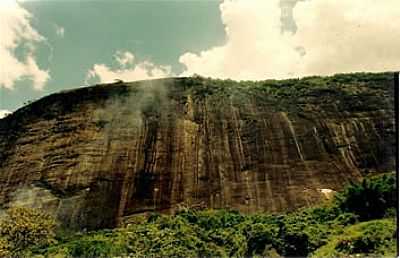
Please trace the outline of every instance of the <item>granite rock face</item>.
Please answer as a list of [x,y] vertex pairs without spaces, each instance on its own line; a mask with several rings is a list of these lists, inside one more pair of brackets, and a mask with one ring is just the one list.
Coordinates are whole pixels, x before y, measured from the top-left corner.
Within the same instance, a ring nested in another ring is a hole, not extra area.
[[94,86],[53,94],[35,102],[0,120],[0,203],[3,208],[15,205],[26,205],[43,208],[57,216],[64,226],[72,229],[114,227],[130,216],[152,211],[169,213],[181,206],[198,207],[231,208],[246,212],[268,211],[276,212],[314,204],[327,198],[326,192],[340,190],[347,182],[360,180],[365,173],[395,170],[395,138],[393,76],[388,74],[358,74],[356,81],[350,74],[326,78],[312,78],[300,80],[249,82],[240,83],[199,78],[178,78]]

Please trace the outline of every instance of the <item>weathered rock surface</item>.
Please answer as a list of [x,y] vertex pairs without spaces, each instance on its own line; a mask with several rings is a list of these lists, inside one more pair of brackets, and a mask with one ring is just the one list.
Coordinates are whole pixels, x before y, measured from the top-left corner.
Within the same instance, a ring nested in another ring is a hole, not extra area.
[[50,95],[23,108],[0,121],[0,204],[4,207],[21,204],[41,207],[56,215],[68,228],[94,228],[115,226],[128,216],[149,211],[171,212],[181,205],[237,209],[244,212],[269,211],[280,211],[314,204],[326,198],[326,192],[320,189],[340,190],[347,182],[358,180],[367,172],[394,170],[395,147],[393,75],[387,74],[342,75],[329,78],[310,78],[302,80],[273,81],[241,83],[193,78],[169,79],[95,86]]

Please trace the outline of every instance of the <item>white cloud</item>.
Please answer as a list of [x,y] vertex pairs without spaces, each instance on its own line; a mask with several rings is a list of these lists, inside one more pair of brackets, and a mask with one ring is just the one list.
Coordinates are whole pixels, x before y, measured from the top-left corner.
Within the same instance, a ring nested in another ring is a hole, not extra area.
[[[29,19],[31,18],[31,14],[20,6],[15,0],[1,0],[0,5],[0,33],[1,37],[0,44],[0,87],[4,87],[9,89],[13,88],[16,81],[26,78],[32,79],[34,88],[39,90],[43,88],[45,84],[50,77],[48,71],[39,68],[35,60],[35,44],[45,40],[30,24]],[[18,60],[14,54],[14,52],[21,44],[28,50],[24,60]]]
[[400,5],[398,0],[388,0],[376,2],[376,0],[315,0],[299,2],[294,10],[294,14],[298,29],[296,34],[282,33],[279,0],[225,0],[220,6],[222,19],[227,37],[227,41],[224,45],[212,47],[198,53],[184,53],[179,60],[186,67],[186,71],[181,75],[190,75],[194,73],[213,77],[239,79],[255,79],[278,78],[319,74],[323,75],[341,72],[398,70],[400,66]]
[[304,63],[301,67],[301,74],[329,74],[339,72],[368,71],[377,71],[398,70],[400,66],[400,2],[396,0],[377,1],[373,0],[314,0],[305,2],[300,2],[294,10],[294,16],[298,26],[298,30],[294,38],[297,44],[301,44],[305,48],[307,53],[304,57]]
[[281,34],[281,28],[279,0],[241,0],[237,1],[224,1],[220,6],[222,20],[225,26],[225,31],[227,35],[227,42],[222,46],[214,47],[204,51],[199,54],[193,53],[186,53],[181,56],[179,61],[187,67],[187,69],[184,75],[189,75],[195,73],[213,77],[239,79],[257,79],[271,77],[284,77],[289,76],[293,66],[300,58],[291,41],[289,34]]
[[133,54],[128,51],[125,52],[119,51],[118,50],[114,56],[115,60],[117,61],[120,66],[125,67],[133,65],[134,60],[135,58]]
[[54,25],[55,27],[55,31],[57,35],[61,38],[64,38],[65,32],[65,28],[56,24]]
[[107,83],[112,82],[118,79],[125,81],[132,81],[137,80],[150,79],[161,78],[174,75],[171,72],[171,67],[167,66],[158,66],[148,61],[145,61],[134,64],[135,58],[133,54],[129,52],[125,52],[117,51],[114,57],[120,68],[111,68],[104,64],[95,64],[91,70],[87,74],[86,83],[90,82],[94,79],[98,79],[102,83]]
[[12,113],[12,112],[8,110],[0,109],[0,119],[1,119],[7,116],[7,115]]

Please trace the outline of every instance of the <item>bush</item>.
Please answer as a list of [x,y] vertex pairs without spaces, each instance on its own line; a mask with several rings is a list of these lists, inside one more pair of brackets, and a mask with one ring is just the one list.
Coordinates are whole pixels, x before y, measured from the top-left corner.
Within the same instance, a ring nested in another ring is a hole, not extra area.
[[380,220],[376,220],[360,223],[346,228],[342,234],[331,237],[331,238],[328,244],[315,251],[314,256],[317,257],[340,257],[358,254],[364,256],[370,255],[377,256],[394,256],[396,251],[396,238],[395,240],[396,225],[392,219],[382,219]]
[[385,174],[382,176],[377,176],[370,178],[363,179],[360,185],[353,183],[346,188],[343,192],[337,195],[337,204],[340,209],[345,212],[349,212],[358,215],[360,220],[362,221],[374,219],[383,218],[388,210],[391,209],[396,208],[397,202],[396,180],[395,173]]
[[244,221],[244,217],[240,213],[236,211],[218,210],[207,210],[199,211],[193,210],[190,210],[179,213],[178,215],[188,221],[189,223],[198,225],[203,228],[207,229],[224,228],[229,228],[238,225]]
[[6,211],[5,216],[0,221],[0,239],[4,239],[1,244],[3,247],[5,243],[8,242],[9,250],[12,252],[18,252],[34,246],[45,246],[54,242],[56,222],[50,215],[35,209],[18,207],[20,208],[12,208]]
[[354,224],[358,222],[358,216],[352,213],[343,213],[339,215],[333,220],[333,224],[337,225],[341,225],[345,226]]
[[[94,238],[85,238],[74,241],[67,246],[68,254],[74,257],[110,257],[113,253],[115,247],[111,241],[106,238],[102,239]],[[114,252],[117,253],[119,252]]]
[[319,256],[347,256],[361,253],[365,255],[374,254],[380,255],[395,254],[395,227],[392,220],[386,219],[359,223],[360,215],[364,219],[368,218],[361,207],[369,207],[365,202],[370,200],[365,198],[361,193],[365,193],[370,198],[376,198],[371,193],[376,193],[378,198],[371,203],[380,202],[384,210],[377,216],[395,217],[395,208],[393,192],[394,183],[394,175],[372,177],[362,184],[354,184],[348,188],[338,197],[337,201],[310,208],[305,208],[284,214],[261,214],[243,215],[236,211],[218,210],[202,210],[184,209],[172,217],[155,213],[123,228],[78,234],[73,237],[59,238],[59,243],[48,248],[44,254],[52,257],[59,255],[66,257],[111,257],[115,256],[146,257],[229,257],[287,256],[304,257],[313,253]]
[[10,256],[10,253],[11,247],[7,239],[2,237],[0,237],[0,257],[6,257]]
[[251,256],[256,254],[259,255],[263,255],[263,253],[269,249],[269,246],[273,247],[279,245],[277,244],[279,237],[279,229],[278,225],[274,224],[254,223],[250,222],[242,226],[243,228],[243,233],[246,238],[247,242],[247,252],[246,256]]
[[307,256],[309,252],[310,244],[309,237],[304,231],[300,229],[302,226],[298,227],[298,225],[286,225],[281,232],[282,244],[279,248],[278,252],[285,256],[295,257],[303,257]]
[[112,231],[103,230],[95,232],[91,232],[84,234],[77,234],[74,236],[67,238],[52,246],[46,249],[44,253],[48,257],[110,257],[122,255],[126,255],[128,247],[126,239],[127,237],[123,235],[119,234],[119,231]]

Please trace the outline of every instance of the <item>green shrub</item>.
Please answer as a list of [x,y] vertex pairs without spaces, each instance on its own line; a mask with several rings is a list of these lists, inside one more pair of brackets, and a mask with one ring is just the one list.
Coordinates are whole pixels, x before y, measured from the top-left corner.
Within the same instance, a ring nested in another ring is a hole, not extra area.
[[277,247],[279,253],[285,256],[299,256],[306,257],[309,252],[309,247],[310,243],[309,240],[309,236],[305,233],[304,229],[306,225],[305,223],[293,224],[286,223],[280,230],[279,234],[281,239],[281,245]]
[[99,231],[97,232],[90,232],[86,234],[78,234],[74,237],[67,239],[66,238],[64,243],[59,242],[57,245],[53,245],[44,252],[47,256],[52,257],[58,256],[65,257],[108,257],[120,255],[127,254],[126,242],[124,238],[118,240],[118,231],[113,231],[109,232],[105,231]]
[[111,253],[113,247],[111,243],[106,240],[102,241],[103,240],[89,239],[80,239],[80,240],[73,242],[69,245],[68,252],[71,256],[76,257],[109,257]]
[[[205,239],[209,239],[211,237],[205,231],[195,225],[189,223],[183,218],[179,216],[160,216],[150,223],[138,225],[132,225],[120,232],[119,234],[128,235],[128,239],[127,243],[129,247],[129,253],[138,256],[167,257],[178,257],[219,256],[217,257],[227,256],[223,248],[213,241],[205,241]],[[229,237],[224,240],[229,242]]]
[[[386,246],[387,236],[381,239],[373,232],[381,232],[378,227],[370,227],[361,234],[356,235],[368,237],[357,239],[353,233],[351,240],[355,250],[350,250],[346,243],[349,230],[357,220],[357,216],[350,213],[343,213],[333,218],[338,209],[333,207],[315,207],[317,208],[304,209],[283,215],[260,214],[244,216],[234,212],[219,210],[194,211],[189,210],[174,216],[158,215],[145,222],[110,231],[100,231],[78,235],[74,238],[68,239],[66,243],[61,243],[48,249],[47,255],[51,257],[58,255],[77,257],[105,257],[129,255],[133,257],[235,257],[274,256],[306,256],[315,251],[330,247],[327,253],[339,254],[347,252],[356,252],[360,249],[364,251],[387,252],[391,250],[390,240]],[[333,237],[338,239],[335,246],[330,246]],[[393,231],[387,230],[393,237]],[[212,226],[208,225],[208,221]]]
[[56,223],[53,217],[37,209],[19,207],[7,210],[5,216],[0,221],[0,237],[3,241],[2,245],[7,241],[11,252],[15,253],[33,247],[49,245],[54,242]]
[[247,251],[246,256],[256,255],[261,255],[271,247],[276,247],[279,243],[278,238],[279,240],[279,228],[277,224],[273,224],[255,223],[250,222],[242,225],[243,229],[243,233],[246,238],[247,244]]
[[3,237],[0,237],[0,257],[6,257],[10,256],[11,252],[11,247],[7,239]]
[[358,216],[352,213],[345,212],[340,214],[333,220],[333,224],[337,225],[341,225],[345,226],[354,224],[358,222]]
[[341,210],[345,212],[350,212],[358,215],[360,220],[362,221],[380,218],[383,218],[388,210],[396,207],[397,203],[396,178],[394,173],[386,174],[382,176],[377,176],[370,178],[363,179],[361,183],[357,184],[353,183],[346,188],[343,192],[337,195],[337,203]]
[[328,244],[315,251],[313,255],[316,257],[340,257],[358,254],[363,256],[370,255],[379,256],[388,255],[392,255],[394,256],[396,248],[396,240],[395,236],[396,228],[395,222],[391,219],[383,219],[379,220],[376,220],[365,222],[350,226],[344,230],[342,234],[331,237],[331,238]]
[[[59,243],[47,248],[44,252],[37,252],[52,257],[56,256],[65,257],[105,257],[120,256],[141,257],[242,257],[275,256],[309,256],[310,254],[332,256],[347,256],[355,254],[374,255],[395,254],[394,233],[394,224],[392,220],[377,220],[373,222],[358,223],[361,215],[364,220],[368,219],[360,207],[366,207],[365,198],[359,193],[364,193],[372,198],[371,194],[376,193],[379,198],[372,201],[384,203],[382,212],[378,216],[395,217],[395,209],[393,191],[393,181],[394,175],[372,177],[366,182],[359,184],[354,184],[339,195],[337,201],[310,208],[304,208],[284,214],[261,214],[243,215],[236,211],[218,210],[200,210],[184,209],[172,216],[163,215],[154,213],[147,218],[143,218],[137,223],[132,223],[126,227],[112,230],[105,230],[64,237],[58,237]],[[355,204],[359,207],[353,207],[349,204]]]

